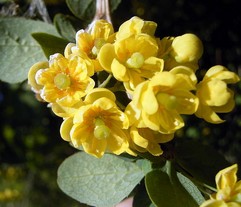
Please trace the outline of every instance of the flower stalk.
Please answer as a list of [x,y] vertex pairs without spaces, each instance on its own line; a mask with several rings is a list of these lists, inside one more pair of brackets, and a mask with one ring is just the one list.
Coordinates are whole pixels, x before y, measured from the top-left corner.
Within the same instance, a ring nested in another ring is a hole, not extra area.
[[105,20],[110,23],[112,23],[111,20],[109,5],[109,0],[96,0],[96,8],[95,15],[93,19],[89,25],[86,29],[87,32],[91,31],[91,29],[92,29],[94,25],[97,20],[101,20],[101,19]]

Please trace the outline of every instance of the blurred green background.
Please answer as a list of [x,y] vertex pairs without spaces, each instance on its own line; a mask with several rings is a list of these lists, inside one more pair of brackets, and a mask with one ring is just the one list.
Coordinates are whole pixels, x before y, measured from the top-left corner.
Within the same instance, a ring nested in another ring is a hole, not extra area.
[[[62,140],[59,134],[61,119],[53,115],[45,104],[37,101],[26,82],[11,85],[0,81],[0,206],[35,207],[51,206],[68,207],[80,206],[77,202],[68,197],[59,190],[56,183],[56,176],[57,168],[64,159],[76,151]],[[188,32],[195,33],[204,43],[204,53],[200,63],[200,68],[205,70],[216,64],[222,64],[241,76],[241,14],[238,0],[159,0],[122,0],[119,6],[112,15],[112,20],[115,28],[119,27],[123,22],[135,15],[147,20],[155,21],[158,25],[156,36],[160,37],[181,35]],[[236,107],[231,113],[222,115],[226,122],[219,125],[209,124],[195,117],[188,117],[186,127],[175,136],[190,139],[197,139],[201,142],[211,145],[222,153],[232,163],[237,162],[241,167],[241,83],[231,87],[236,91]],[[28,8],[29,1],[6,1],[0,0],[0,16],[12,15],[21,17]],[[52,19],[56,13],[71,14],[64,1],[46,1],[48,11]],[[82,28],[80,23],[75,29]]]

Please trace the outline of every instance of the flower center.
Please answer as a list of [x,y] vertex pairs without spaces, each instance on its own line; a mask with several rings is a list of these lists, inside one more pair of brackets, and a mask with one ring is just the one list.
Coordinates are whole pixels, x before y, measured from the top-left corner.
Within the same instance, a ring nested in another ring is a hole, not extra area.
[[96,138],[102,140],[100,139],[105,139],[109,137],[110,133],[110,129],[105,125],[104,121],[100,118],[96,118],[95,121],[94,135]]
[[177,104],[177,100],[176,96],[165,93],[158,93],[156,97],[159,103],[165,107],[166,109],[171,110],[176,109],[178,102]]
[[142,67],[144,63],[144,58],[142,54],[138,52],[134,52],[136,53],[133,53],[131,57],[128,59],[127,59],[126,63],[129,68],[137,69]]
[[94,45],[91,51],[91,55],[96,58],[102,46],[106,43],[105,39],[101,38],[97,38],[94,42]]
[[54,83],[58,89],[62,90],[67,89],[70,85],[71,84],[70,77],[68,75],[61,73],[57,74],[54,78]]

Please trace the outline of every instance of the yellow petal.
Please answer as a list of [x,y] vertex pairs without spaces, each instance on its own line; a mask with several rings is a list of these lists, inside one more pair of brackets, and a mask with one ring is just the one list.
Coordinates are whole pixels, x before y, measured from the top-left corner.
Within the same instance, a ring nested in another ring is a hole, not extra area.
[[109,43],[108,43],[104,45],[103,45],[100,50],[98,54],[97,58],[99,61],[101,65],[106,71],[111,72],[111,65],[113,60],[116,56],[115,54],[115,50],[113,45]]
[[159,156],[163,154],[163,150],[161,148],[159,144],[151,142],[149,142],[147,149],[147,151],[151,153],[151,154],[155,156]]
[[105,39],[105,40],[109,39],[107,38],[114,33],[114,30],[112,24],[108,22],[105,20],[96,20],[94,23],[93,27],[91,31],[91,34],[94,39],[101,38]]
[[210,81],[208,81],[208,82],[204,84],[203,82],[201,89],[201,90],[199,93],[202,100],[202,103],[206,104],[210,106],[221,106],[226,104],[231,97],[231,95],[229,91],[227,89],[227,85],[224,81],[216,80],[218,79],[214,79]]
[[146,149],[148,146],[148,140],[143,138],[141,135],[140,137],[140,135],[137,128],[136,127],[132,127],[130,132],[131,136],[132,139],[135,144],[141,147]]
[[150,81],[150,84],[153,86],[160,86],[164,88],[167,87],[171,87],[175,84],[176,80],[176,76],[173,74],[169,72],[167,72],[163,71],[165,72],[160,72],[158,73],[154,76],[153,77]]
[[234,92],[228,89],[231,95],[231,97],[226,104],[218,107],[213,106],[212,109],[217,113],[227,113],[233,110],[235,106],[235,100],[233,98]]
[[127,106],[125,110],[125,114],[127,115],[129,122],[130,125],[132,125],[140,118],[141,112],[136,106],[133,102],[130,102]]
[[43,86],[38,84],[36,81],[36,75],[37,71],[41,70],[42,69],[48,68],[49,65],[47,61],[43,62],[39,62],[34,64],[30,69],[28,73],[28,84],[30,84],[32,88],[35,92],[37,92],[43,88]]
[[125,22],[120,26],[116,36],[117,36],[117,39],[120,39],[127,38],[132,35],[135,34],[145,33],[150,35],[154,35],[157,25],[155,22],[149,21],[144,21],[138,17],[134,16],[136,17],[133,17],[129,20]]
[[162,133],[169,134],[174,132],[178,129],[182,128],[184,125],[183,119],[181,117],[176,111],[167,111],[164,109],[165,110],[160,110],[156,113],[151,115],[148,114],[143,112],[142,115],[143,120],[146,125],[146,126],[155,131],[159,131]]
[[92,90],[86,95],[85,100],[84,102],[88,104],[92,103],[98,99],[102,97],[105,97],[114,102],[115,102],[116,98],[114,94],[114,93],[107,89],[103,88],[96,88]]
[[145,81],[141,83],[136,87],[136,88],[133,95],[133,99],[131,100],[133,100],[133,104],[137,106],[140,106],[141,105],[140,101],[143,94],[146,90],[147,90],[149,81]]
[[240,80],[239,76],[233,72],[228,71],[225,71],[221,72],[214,76],[216,77],[213,78],[225,81],[228,84],[233,84],[239,82]]
[[149,87],[143,94],[141,99],[141,103],[144,111],[148,114],[152,114],[156,113],[159,107],[159,105],[156,97],[152,89],[152,88]]
[[70,133],[71,141],[74,147],[76,148],[80,147],[83,143],[84,142],[87,140],[89,140],[92,135],[92,134],[88,127],[89,127],[84,124],[80,125],[82,124],[74,124],[72,128],[71,129]]
[[189,76],[195,86],[197,82],[197,78],[193,70],[193,69],[190,68],[185,66],[177,66],[170,70],[171,73],[176,74],[184,74]]
[[218,65],[211,67],[206,73],[204,79],[215,79],[222,80],[229,84],[230,83],[235,83],[239,81],[240,79],[238,75],[233,72],[229,71],[228,70],[226,67],[219,65]]
[[129,81],[129,77],[127,73],[127,68],[116,59],[113,59],[111,66],[111,70],[113,74],[113,75],[117,80],[122,81]]
[[75,45],[77,44],[72,43],[68,43],[65,48],[64,52],[64,56],[67,58],[69,58],[73,52],[72,53],[72,48],[77,46]]
[[112,124],[111,129],[111,136],[107,139],[108,145],[107,147],[110,152],[114,152],[113,153],[118,155],[124,152],[129,148],[128,139],[127,137],[128,135],[127,131],[120,128],[120,126],[116,124]]
[[73,122],[75,123],[73,124],[82,123],[84,120],[84,115],[87,111],[91,109],[91,105],[90,104],[88,105],[84,105],[82,106],[75,112]]
[[202,118],[206,121],[210,123],[217,124],[222,123],[225,121],[223,120],[216,114],[214,110],[212,110],[212,108],[206,105],[204,105],[200,103],[196,112],[195,113],[196,116],[200,118]]
[[237,164],[235,164],[222,170],[218,172],[218,173],[215,178],[216,183],[217,185],[217,189],[223,189],[227,187],[230,187],[232,189],[237,181],[237,176],[236,176],[238,168]]
[[173,91],[173,95],[177,98],[177,105],[176,110],[181,114],[191,114],[195,113],[198,107],[199,100],[198,99],[195,95],[188,91],[180,89],[181,90],[177,90]]
[[88,54],[89,54],[94,44],[94,40],[92,36],[88,33],[84,31],[86,30],[79,30],[76,34],[76,41],[77,45],[80,49],[82,51]]
[[107,143],[106,139],[102,139],[102,140],[97,139],[93,136],[89,136],[87,140],[86,138],[86,141],[82,143],[82,144],[84,151],[98,158],[101,158],[103,156],[106,149]]
[[164,67],[164,63],[163,59],[158,58],[154,57],[151,57],[147,58],[144,62],[143,67],[142,65],[142,70],[141,72],[143,77],[150,78],[155,74],[153,73],[160,72],[162,71]]
[[[134,127],[134,132],[136,133],[132,135],[134,135],[133,140],[135,143],[136,144],[152,154],[152,155],[157,156],[161,155],[163,152],[159,144],[160,138],[160,133],[153,131],[148,128],[138,128],[137,131]],[[136,138],[136,143],[135,141]]]
[[92,106],[95,107],[102,109],[103,111],[107,111],[111,109],[116,107],[116,106],[115,102],[114,102],[107,98],[103,97],[101,98],[100,98],[93,103]]
[[226,203],[224,201],[220,200],[209,200],[205,201],[204,203],[202,203],[200,207],[228,207]]
[[64,119],[64,120],[61,125],[60,130],[60,134],[62,138],[66,141],[70,141],[71,140],[70,135],[71,128],[73,127],[73,118],[69,117],[71,118],[68,118]]
[[227,207],[240,207],[241,205],[239,201],[239,203],[237,202],[228,202],[227,205]]
[[65,107],[56,103],[51,104],[51,108],[55,115],[56,114],[57,116],[64,117],[72,117],[81,106],[83,106],[83,101],[81,100],[80,99],[77,103],[69,107]]

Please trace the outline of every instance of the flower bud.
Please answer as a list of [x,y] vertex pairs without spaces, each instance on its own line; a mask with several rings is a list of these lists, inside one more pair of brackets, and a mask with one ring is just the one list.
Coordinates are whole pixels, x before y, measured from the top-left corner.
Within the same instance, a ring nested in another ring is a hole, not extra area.
[[171,54],[175,59],[176,61],[180,63],[196,61],[202,56],[203,52],[203,46],[201,41],[197,36],[193,34],[188,33],[181,36],[176,37],[173,41],[172,44],[172,49]]

